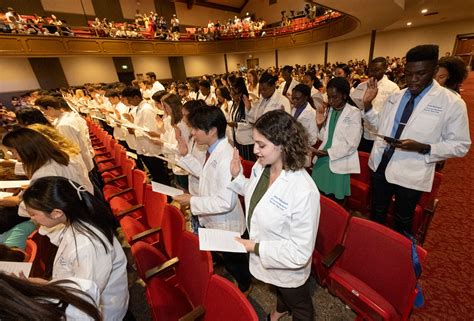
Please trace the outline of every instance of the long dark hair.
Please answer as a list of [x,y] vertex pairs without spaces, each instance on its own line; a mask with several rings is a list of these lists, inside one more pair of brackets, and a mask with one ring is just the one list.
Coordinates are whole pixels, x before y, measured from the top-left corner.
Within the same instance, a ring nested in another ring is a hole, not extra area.
[[3,145],[9,148],[14,148],[20,157],[27,176],[30,177],[40,168],[50,161],[54,161],[59,164],[65,166],[69,166],[69,158],[68,154],[61,150],[59,146],[37,131],[27,128],[19,128],[6,134],[2,141]]
[[0,315],[2,320],[7,321],[32,321],[55,320],[66,320],[66,309],[70,304],[88,315],[94,320],[98,321],[102,320],[100,313],[96,306],[92,302],[93,300],[84,292],[72,287],[73,281],[65,280],[52,282],[48,284],[38,284],[13,276],[0,272],[0,300],[2,303],[0,306]]
[[104,234],[108,241],[113,245],[114,230],[117,223],[110,209],[104,201],[86,191],[84,187],[66,178],[54,176],[36,179],[23,194],[23,200],[27,207],[47,213],[51,213],[55,208],[63,211],[70,226],[91,238],[95,238],[101,242],[107,254],[108,246],[99,235],[84,223],[90,224]]
[[243,77],[237,77],[231,87],[231,90],[235,92],[236,94],[240,95],[240,98],[238,102],[233,102],[231,113],[233,117],[232,117],[234,121],[239,121],[243,119],[245,119],[245,105],[243,100],[243,96],[249,96],[249,94]]

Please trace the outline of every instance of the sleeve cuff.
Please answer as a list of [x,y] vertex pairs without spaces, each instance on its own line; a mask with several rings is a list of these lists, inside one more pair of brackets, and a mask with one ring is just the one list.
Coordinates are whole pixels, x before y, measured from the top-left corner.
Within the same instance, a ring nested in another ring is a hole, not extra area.
[[254,253],[258,256],[260,256],[259,249],[260,243],[256,243],[254,249]]

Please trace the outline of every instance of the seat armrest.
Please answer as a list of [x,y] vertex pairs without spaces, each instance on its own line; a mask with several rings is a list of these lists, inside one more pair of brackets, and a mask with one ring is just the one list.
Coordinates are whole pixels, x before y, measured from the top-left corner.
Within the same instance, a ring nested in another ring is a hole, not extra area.
[[123,211],[116,214],[115,216],[119,218],[131,213],[144,207],[144,205],[142,204],[137,204],[139,205],[135,205]]
[[439,202],[439,200],[438,199],[434,199],[434,201],[429,206],[425,206],[427,207],[423,210],[431,215],[433,215],[436,209]]
[[179,262],[179,258],[177,257],[175,257],[171,259],[158,266],[155,267],[145,272],[145,276],[146,280],[148,280],[152,277],[158,274],[168,270],[169,268],[173,267]]
[[199,305],[196,307],[191,311],[182,317],[177,320],[179,321],[193,321],[199,318],[204,315],[205,311],[205,308],[201,305]]
[[117,165],[103,169],[99,171],[100,174],[110,171],[121,168],[121,166],[120,165]]
[[131,238],[131,241],[134,242],[139,241],[137,240],[143,239],[143,238],[156,233],[160,231],[161,231],[161,227],[157,227],[155,228],[149,229],[135,235]]
[[133,188],[129,187],[129,188],[124,189],[120,191],[109,196],[106,200],[108,202],[115,197],[125,194],[129,192],[133,191]]
[[115,158],[112,157],[106,158],[95,163],[97,164],[106,163],[110,162],[115,161]]
[[107,180],[103,183],[106,184],[122,179],[123,179],[127,177],[126,175],[121,175],[117,176],[108,180]]
[[343,252],[345,248],[342,244],[338,244],[323,258],[322,263],[326,268],[330,268],[334,263],[341,255]]

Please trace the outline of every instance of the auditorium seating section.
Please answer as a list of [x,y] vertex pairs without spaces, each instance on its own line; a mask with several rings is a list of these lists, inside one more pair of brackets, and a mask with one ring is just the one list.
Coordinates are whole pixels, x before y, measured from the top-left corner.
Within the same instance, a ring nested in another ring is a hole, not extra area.
[[[96,153],[95,160],[98,164],[105,182],[103,192],[120,224],[125,238],[131,246],[131,251],[139,277],[143,280],[146,286],[146,296],[153,320],[206,320],[213,321],[224,320],[249,321],[258,320],[255,310],[246,298],[233,283],[213,273],[213,264],[210,252],[199,250],[199,237],[185,230],[184,215],[180,210],[167,202],[166,196],[153,191],[145,173],[135,167],[135,161],[127,157],[124,149],[96,123],[87,119],[91,137]],[[357,314],[357,320],[408,320],[418,291],[414,266],[413,248],[415,250],[422,265],[428,254],[421,247],[387,227],[363,218],[353,216],[342,206],[321,195],[321,208],[318,232],[311,264],[313,275],[321,286],[328,288],[329,292],[338,297]],[[55,255],[55,248],[48,239],[35,231],[30,236],[27,242],[25,260],[33,263],[32,276],[44,277],[50,275],[49,267]],[[443,174],[437,172],[434,178],[433,191],[422,195],[416,210],[413,226],[415,237],[422,241],[437,204],[437,195]],[[367,166],[368,154],[360,154],[362,173],[351,178],[368,186],[360,189],[362,193],[370,193],[370,172]],[[253,163],[242,161],[245,176],[250,176]]]

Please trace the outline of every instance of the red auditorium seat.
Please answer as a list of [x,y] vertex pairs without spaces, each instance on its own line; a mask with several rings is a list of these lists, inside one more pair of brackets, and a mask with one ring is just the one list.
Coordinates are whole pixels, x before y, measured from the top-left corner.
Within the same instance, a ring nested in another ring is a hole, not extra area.
[[352,210],[357,211],[365,215],[369,214],[370,203],[371,199],[370,197],[371,175],[371,171],[368,166],[368,162],[370,154],[363,152],[359,152],[359,157],[360,167],[361,171],[360,174],[351,174],[350,184],[351,186],[351,196],[347,198],[347,207]]
[[[352,217],[349,223],[345,239],[343,243],[344,248],[340,257],[331,268],[328,277],[328,287],[330,291],[353,309],[358,315],[358,319],[369,320],[408,320],[417,292],[416,286],[417,282],[412,261],[412,243],[409,239],[386,227],[371,221],[360,218]],[[422,265],[427,255],[425,250],[417,245],[417,252]]]
[[25,262],[32,263],[35,261],[37,254],[38,248],[36,243],[31,239],[27,239],[26,244],[25,252],[26,252]]
[[258,321],[258,317],[254,309],[250,303],[240,290],[233,283],[218,275],[212,275],[210,280],[204,305],[204,321],[219,321],[223,320],[242,321]]
[[321,196],[320,202],[321,208],[319,224],[315,247],[312,258],[312,271],[317,281],[320,285],[325,286],[328,273],[328,269],[322,264],[322,260],[329,255],[333,249],[335,249],[338,244],[342,244],[344,234],[350,217],[348,212],[340,205],[326,197]]
[[255,162],[242,159],[241,158],[241,162],[243,169],[243,174],[246,178],[250,178],[252,167],[254,166]]
[[[152,311],[154,321],[174,321],[179,319],[188,313],[197,313],[202,310],[210,278],[213,273],[213,267],[212,258],[209,251],[199,251],[199,241],[197,236],[190,232],[184,230],[179,245],[178,257],[166,262],[161,266],[148,271],[146,275],[149,280],[147,284],[147,299]],[[171,268],[176,268],[176,273],[177,285],[173,286],[170,282],[167,282],[155,276]],[[198,309],[194,312],[192,309]]]

